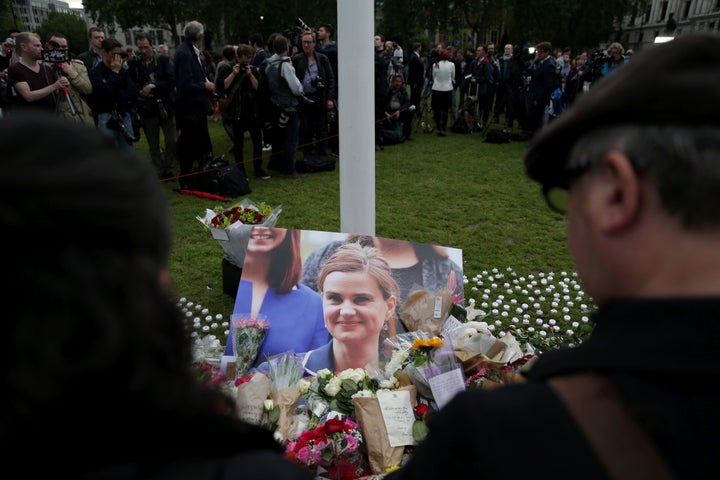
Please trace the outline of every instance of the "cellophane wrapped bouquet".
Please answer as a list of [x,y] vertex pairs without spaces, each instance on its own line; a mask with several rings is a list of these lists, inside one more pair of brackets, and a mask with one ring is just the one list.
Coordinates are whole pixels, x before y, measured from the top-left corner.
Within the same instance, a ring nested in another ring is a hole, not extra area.
[[258,204],[248,199],[244,199],[239,203],[228,208],[221,206],[206,210],[204,215],[195,217],[211,232],[212,236],[222,247],[231,263],[242,268],[252,227],[255,226],[274,227],[282,210],[281,206],[273,207],[264,202]]

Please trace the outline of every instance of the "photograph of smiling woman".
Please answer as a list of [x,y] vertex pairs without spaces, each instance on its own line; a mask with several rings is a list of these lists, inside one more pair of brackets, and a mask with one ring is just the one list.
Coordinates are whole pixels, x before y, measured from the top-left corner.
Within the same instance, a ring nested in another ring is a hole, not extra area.
[[[301,231],[254,226],[251,232],[234,307],[233,314],[249,313],[251,318],[257,318],[261,313],[270,326],[254,363],[255,367],[270,357],[287,351],[304,352],[328,343],[329,335],[323,323],[322,303],[319,294],[301,283],[302,263],[300,252]],[[225,355],[233,355],[231,327],[226,345]]]
[[395,321],[397,300],[399,293],[398,283],[393,279],[389,265],[378,249],[353,243],[349,243],[339,247],[325,263],[318,277],[317,287],[321,293],[325,325],[333,339],[326,345],[300,355],[306,370],[311,374],[326,367],[331,371],[341,371],[351,368],[366,368],[369,364],[378,367],[382,359],[381,332]]

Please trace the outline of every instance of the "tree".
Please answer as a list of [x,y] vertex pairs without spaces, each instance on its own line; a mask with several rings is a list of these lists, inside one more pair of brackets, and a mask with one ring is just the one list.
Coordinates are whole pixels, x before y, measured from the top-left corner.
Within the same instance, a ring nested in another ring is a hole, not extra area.
[[[507,15],[508,26],[512,31],[525,33],[529,42],[549,41],[558,48],[569,46],[577,53],[581,48],[595,47],[600,43],[615,39],[623,18],[632,12],[642,0],[607,0],[600,2],[593,0],[547,0],[540,2],[529,0],[508,0],[509,7]],[[513,39],[513,43],[520,43],[520,39]]]
[[9,30],[12,29],[25,30],[25,26],[17,13],[16,7],[13,0],[0,0],[0,34],[2,36],[0,40],[4,41]]
[[180,44],[180,33],[177,26],[189,19],[194,19],[198,14],[198,2],[187,0],[83,0],[84,9],[88,15],[95,19],[97,23],[112,32],[112,26],[116,23],[124,29],[131,29],[135,27],[150,26],[165,28],[172,32],[174,45]]
[[60,13],[56,12],[50,12],[47,19],[38,27],[37,32],[43,42],[47,39],[50,33],[57,32],[64,34],[68,40],[70,52],[75,55],[79,54],[87,49],[87,26],[84,20],[75,14]]

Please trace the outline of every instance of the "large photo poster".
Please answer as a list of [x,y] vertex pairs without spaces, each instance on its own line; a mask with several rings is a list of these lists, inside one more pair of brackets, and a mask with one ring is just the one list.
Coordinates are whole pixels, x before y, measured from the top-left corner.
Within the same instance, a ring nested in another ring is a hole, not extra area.
[[[326,368],[332,371],[365,367],[368,363],[377,364],[382,360],[382,344],[385,339],[407,330],[401,315],[405,302],[413,292],[422,291],[433,293],[443,289],[449,290],[453,302],[463,306],[462,251],[458,249],[365,235],[254,226],[250,235],[233,312],[233,318],[260,319],[266,323],[267,331],[252,366],[257,368],[270,358],[291,351],[301,356],[306,369],[311,372]],[[224,354],[234,355],[232,324]]]

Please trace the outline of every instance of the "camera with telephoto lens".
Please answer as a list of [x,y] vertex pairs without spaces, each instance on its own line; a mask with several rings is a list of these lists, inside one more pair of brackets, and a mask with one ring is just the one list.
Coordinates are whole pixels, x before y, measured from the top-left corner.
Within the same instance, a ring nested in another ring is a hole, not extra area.
[[303,31],[308,30],[310,30],[310,27],[299,17],[297,17],[296,20],[296,25],[302,29]]
[[133,133],[128,130],[123,121],[123,116],[116,110],[111,111],[111,116],[107,121],[106,125],[108,129],[121,133],[124,139],[131,145],[135,142],[135,137]]

